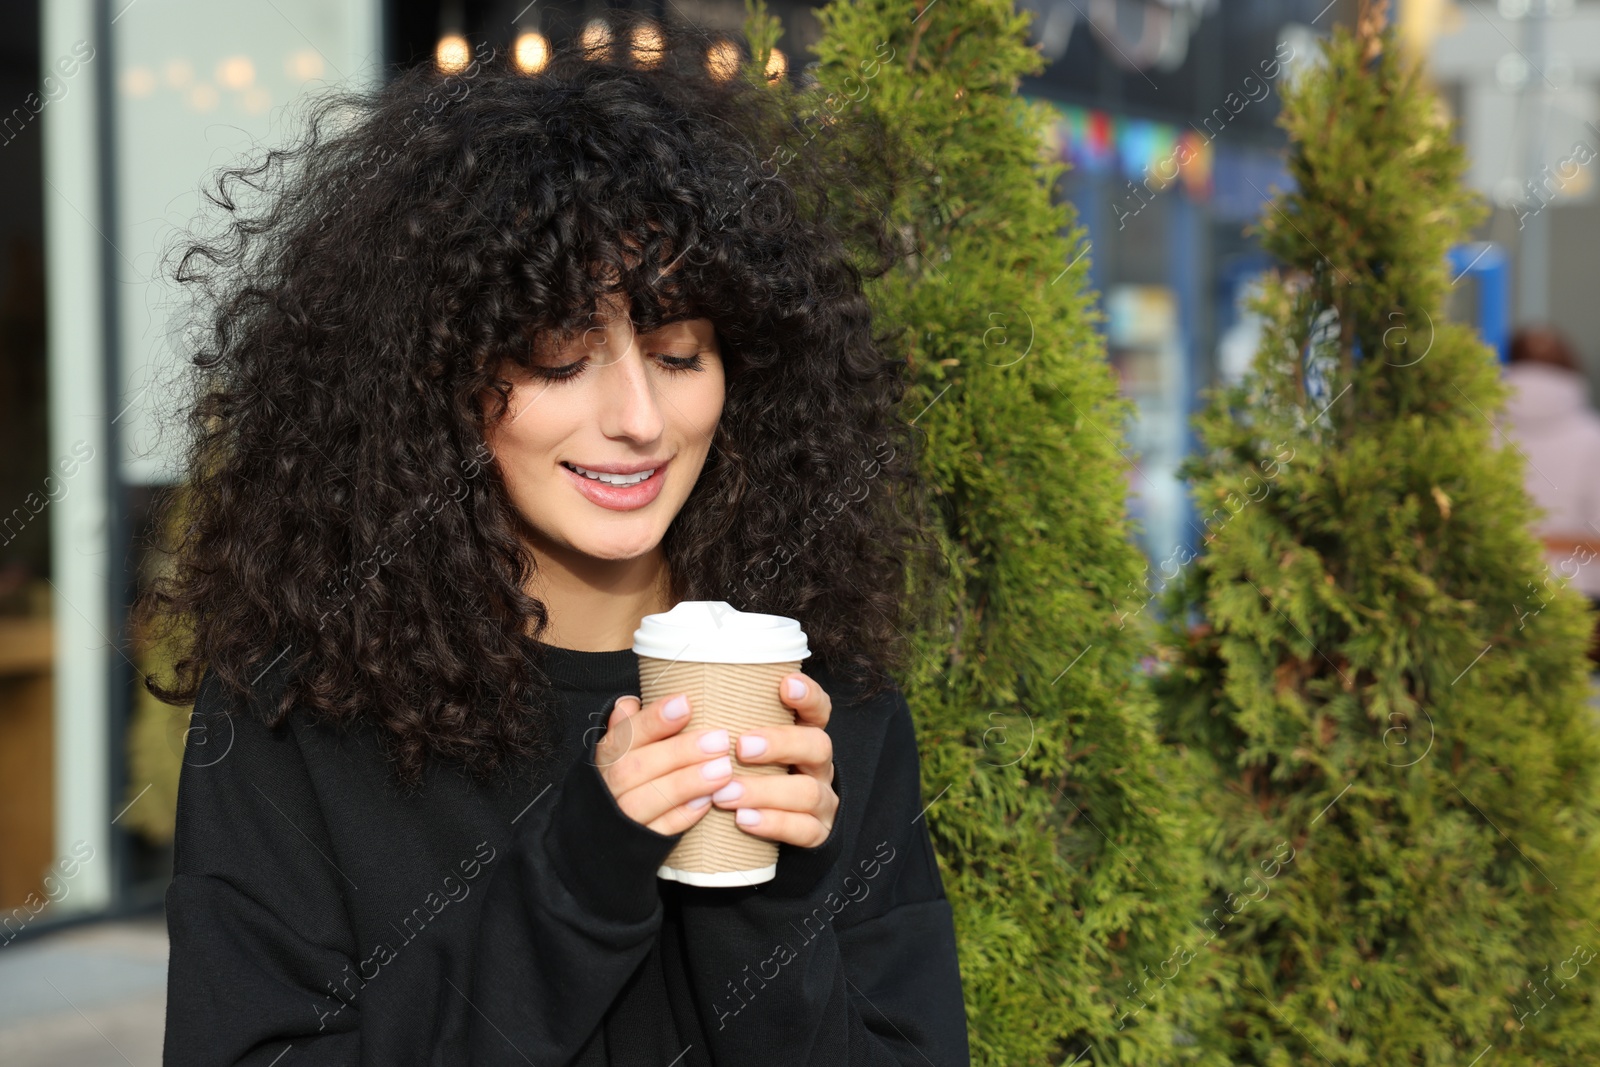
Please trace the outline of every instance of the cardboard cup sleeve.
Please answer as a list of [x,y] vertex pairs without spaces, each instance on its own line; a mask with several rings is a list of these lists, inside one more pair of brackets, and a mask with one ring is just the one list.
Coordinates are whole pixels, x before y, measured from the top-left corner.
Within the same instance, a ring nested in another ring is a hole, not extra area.
[[[730,732],[729,754],[735,776],[788,774],[787,764],[742,763],[737,756],[737,737],[744,731],[762,727],[794,725],[796,715],[779,699],[779,683],[784,676],[800,669],[800,660],[768,663],[731,663],[660,659],[639,655],[642,706],[676,693],[687,693],[692,711],[684,732],[720,728]],[[748,833],[735,822],[735,811],[712,805],[695,825],[687,829],[658,872],[659,877],[702,886],[741,886],[767,881],[776,876],[779,844]]]

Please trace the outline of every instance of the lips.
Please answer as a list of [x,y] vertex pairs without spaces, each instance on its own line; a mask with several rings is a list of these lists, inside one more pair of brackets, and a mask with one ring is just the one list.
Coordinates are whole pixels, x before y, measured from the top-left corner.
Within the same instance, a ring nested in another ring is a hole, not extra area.
[[641,474],[647,470],[652,470],[666,465],[666,459],[654,459],[644,462],[632,462],[632,464],[582,464],[563,458],[562,467],[573,467],[581,472],[589,472],[589,474]]
[[651,473],[659,466],[664,465],[665,460],[642,465],[632,465],[610,464],[592,467],[578,464],[568,461],[562,461],[562,465],[593,480],[616,485],[625,486],[642,480],[639,475]]
[[[563,463],[561,467],[576,489],[592,503],[609,510],[626,511],[641,508],[652,502],[659,494],[664,484],[666,470],[671,460],[655,465],[653,474],[647,479],[632,485],[624,486],[610,484],[587,477]],[[597,468],[592,468],[598,473],[628,473],[624,471],[612,472]],[[651,468],[634,465],[636,471]]]

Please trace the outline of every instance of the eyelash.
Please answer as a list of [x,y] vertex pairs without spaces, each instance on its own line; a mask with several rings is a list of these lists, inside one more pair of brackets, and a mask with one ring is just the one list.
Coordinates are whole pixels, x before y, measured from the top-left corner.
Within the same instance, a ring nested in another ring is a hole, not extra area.
[[[675,357],[660,353],[654,353],[666,369],[673,373],[683,373],[703,370],[703,356],[698,353],[690,357]],[[573,379],[580,375],[589,361],[585,359],[562,367],[550,368],[534,368],[535,375],[550,381],[564,381]]]

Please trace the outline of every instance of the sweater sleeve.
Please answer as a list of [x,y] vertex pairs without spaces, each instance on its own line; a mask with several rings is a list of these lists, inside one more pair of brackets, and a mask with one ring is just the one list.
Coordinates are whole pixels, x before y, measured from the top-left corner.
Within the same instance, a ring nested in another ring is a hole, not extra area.
[[[942,885],[920,795],[919,762],[911,716],[903,696],[897,692],[876,768],[864,762],[870,757],[835,743],[835,788],[841,803],[829,841],[812,851],[780,846],[779,878],[762,886],[719,889],[683,887],[684,950],[692,973],[698,1013],[713,1062],[788,1067],[890,1067],[894,1065],[969,1067],[970,1056],[952,913]],[[838,859],[819,872],[811,852]]]
[[[210,724],[211,751],[188,757],[180,775],[174,877],[167,894],[170,951],[164,1067],[269,1063],[292,1047],[295,1063],[325,1066],[367,1064],[378,1054],[361,1041],[362,994],[341,1000],[336,981],[357,971],[361,953],[345,904],[361,898],[358,882],[383,874],[342,864],[317,800],[317,791],[292,728],[272,730],[251,715],[225,715],[210,688],[203,686],[191,722]],[[574,1061],[649,948],[663,920],[654,872],[679,838],[650,830],[621,811],[592,761],[579,757],[546,799],[527,808],[486,885],[476,927],[459,958],[470,961],[448,1003],[461,1012],[462,1063],[532,1062],[553,1067]]]
[[215,677],[205,674],[190,719],[178,789],[173,876],[164,897],[170,941],[163,1067],[268,1064],[291,1049],[298,1063],[355,1065],[360,1062],[359,1010],[332,995],[334,979],[353,970],[359,956],[346,911],[346,893],[359,891],[333,854],[313,787],[290,730],[271,731],[253,716],[225,711]]
[[648,952],[664,921],[655,872],[682,835],[661,835],[623,813],[592,759],[582,755],[573,763],[553,804],[529,810],[533,822],[519,827],[508,862],[490,879],[475,955],[468,1063],[500,1063],[512,1047],[537,1064],[570,1064]]

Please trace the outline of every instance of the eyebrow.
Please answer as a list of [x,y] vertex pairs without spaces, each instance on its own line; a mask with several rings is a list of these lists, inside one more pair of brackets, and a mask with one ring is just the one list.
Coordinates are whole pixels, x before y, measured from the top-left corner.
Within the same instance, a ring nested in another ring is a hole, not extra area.
[[690,332],[692,327],[694,333],[703,328],[695,325],[702,322],[708,324],[711,335],[714,337],[716,333],[716,324],[706,316],[690,316],[683,318],[661,323],[650,329],[639,331],[643,333],[650,334],[676,329],[681,331]]

